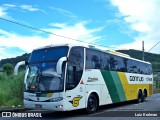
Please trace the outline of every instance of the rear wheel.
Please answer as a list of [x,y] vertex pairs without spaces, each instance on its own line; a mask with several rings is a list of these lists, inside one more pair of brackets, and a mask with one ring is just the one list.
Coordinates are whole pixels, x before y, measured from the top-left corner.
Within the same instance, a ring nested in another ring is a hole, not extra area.
[[142,92],[140,91],[139,90],[137,102],[140,103],[144,101],[144,97]]
[[89,99],[88,97],[87,107],[86,109],[87,113],[90,113],[88,114],[93,113],[97,110],[98,106],[98,101],[95,95],[94,94],[90,94]]
[[147,90],[144,90],[143,97],[144,95],[144,102],[146,100],[147,96]]

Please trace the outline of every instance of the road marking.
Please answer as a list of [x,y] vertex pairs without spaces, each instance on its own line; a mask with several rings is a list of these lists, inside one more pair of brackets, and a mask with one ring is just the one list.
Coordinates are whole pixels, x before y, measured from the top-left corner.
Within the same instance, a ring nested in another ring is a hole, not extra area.
[[140,105],[145,103],[147,102],[142,102],[144,103],[133,104],[136,105]]

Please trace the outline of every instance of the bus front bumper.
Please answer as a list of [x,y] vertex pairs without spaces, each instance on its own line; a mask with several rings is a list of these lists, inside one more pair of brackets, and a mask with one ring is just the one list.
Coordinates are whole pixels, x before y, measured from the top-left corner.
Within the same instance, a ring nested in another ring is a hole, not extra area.
[[37,102],[24,100],[24,107],[28,109],[37,109],[37,110],[41,109],[46,110],[61,111],[66,111],[64,110],[63,101],[55,102]]

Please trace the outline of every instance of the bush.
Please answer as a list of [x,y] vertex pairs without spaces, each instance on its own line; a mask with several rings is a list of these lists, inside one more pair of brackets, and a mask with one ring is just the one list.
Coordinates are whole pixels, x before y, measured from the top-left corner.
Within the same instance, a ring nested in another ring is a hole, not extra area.
[[[2,73],[0,76],[1,76],[0,79],[1,79],[0,82],[0,106],[15,106],[19,105],[23,103],[23,95],[24,81],[23,83],[24,78],[24,74],[22,73],[18,74],[20,75],[16,77],[12,75],[9,76],[5,75],[7,73]],[[3,80],[4,79],[6,80]]]
[[4,64],[3,67],[3,72],[7,74],[8,75],[12,75],[14,70],[14,68],[12,64],[8,63],[6,64]]

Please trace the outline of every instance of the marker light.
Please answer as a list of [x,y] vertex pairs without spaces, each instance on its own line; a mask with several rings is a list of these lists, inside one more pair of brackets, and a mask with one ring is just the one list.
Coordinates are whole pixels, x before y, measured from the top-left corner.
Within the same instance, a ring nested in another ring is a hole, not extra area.
[[31,86],[32,89],[35,89],[37,87],[35,86]]

